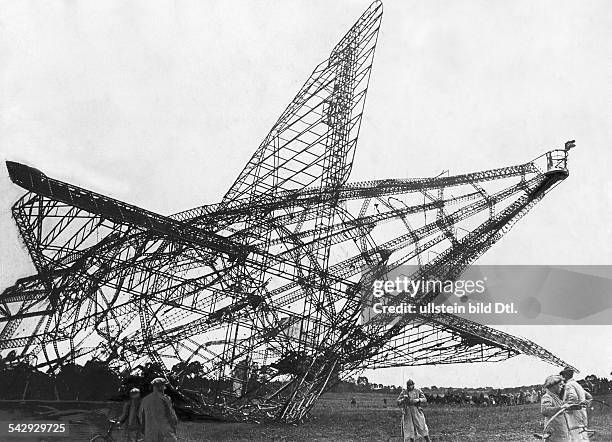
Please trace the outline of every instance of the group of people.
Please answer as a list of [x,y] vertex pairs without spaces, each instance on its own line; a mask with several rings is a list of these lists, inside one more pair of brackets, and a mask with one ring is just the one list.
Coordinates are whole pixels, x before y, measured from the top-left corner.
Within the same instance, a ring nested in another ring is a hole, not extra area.
[[[548,376],[544,384],[545,393],[541,396],[541,412],[546,418],[545,433],[549,435],[546,441],[551,442],[559,442],[588,441],[587,420],[586,408],[593,397],[573,378],[574,370],[570,367],[566,367],[559,374]],[[415,388],[414,381],[408,380],[405,388],[401,392],[397,400],[398,405],[402,410],[401,430],[404,441],[429,441],[429,431],[422,408],[427,404],[427,400],[421,389]]]
[[[573,377],[574,371],[571,367],[567,367],[558,374],[547,376],[544,385],[545,392],[541,399],[541,413],[546,417],[545,432],[549,435],[547,442],[588,441],[586,408],[592,398]],[[144,442],[160,442],[177,441],[176,430],[178,419],[168,396],[164,394],[167,381],[162,378],[156,378],[151,382],[153,392],[141,399],[140,390],[135,388],[130,391],[130,399],[124,406],[119,422],[125,425],[127,442],[141,441],[144,434]],[[414,381],[410,379],[396,401],[402,410],[401,430],[404,441],[430,440],[428,428],[422,408],[428,403],[423,391],[415,387]]]
[[144,442],[177,442],[176,431],[178,420],[170,399],[164,392],[167,381],[163,378],[156,378],[151,383],[153,391],[142,399],[140,389],[134,388],[130,391],[130,399],[124,405],[123,412],[118,422],[125,425],[125,440],[129,442],[142,441],[144,435]]
[[486,406],[512,406],[539,403],[543,392],[533,389],[531,390],[520,390],[516,392],[503,393],[500,389],[496,392],[481,392],[477,394],[469,394],[465,392],[448,392],[444,394],[431,394],[425,393],[428,403],[442,405],[463,405]]

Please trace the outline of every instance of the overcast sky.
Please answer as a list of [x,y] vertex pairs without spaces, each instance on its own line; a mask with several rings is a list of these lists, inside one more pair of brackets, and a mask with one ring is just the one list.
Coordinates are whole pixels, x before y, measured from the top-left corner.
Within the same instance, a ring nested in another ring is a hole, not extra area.
[[[367,1],[179,1],[12,1],[0,1],[0,157],[31,164],[49,175],[164,214],[218,201],[303,82],[367,6]],[[431,176],[449,168],[451,174],[523,163],[573,138],[579,146],[570,153],[570,177],[550,194],[478,263],[492,264],[612,264],[612,153],[612,3],[608,1],[387,1],[351,181],[373,178]],[[367,373],[372,381],[397,384],[412,376],[419,385],[512,385],[541,382],[555,368],[531,358],[518,357],[505,363],[396,369]],[[515,327],[508,330],[534,340],[588,374],[607,375],[612,369],[612,327]],[[10,217],[10,206],[23,192],[10,183],[4,165],[0,171],[0,290],[33,270]]]

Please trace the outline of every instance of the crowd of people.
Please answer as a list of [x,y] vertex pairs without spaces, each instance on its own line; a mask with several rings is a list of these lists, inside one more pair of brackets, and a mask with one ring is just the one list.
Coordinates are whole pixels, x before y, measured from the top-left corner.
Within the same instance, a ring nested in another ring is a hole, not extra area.
[[[539,393],[533,390],[529,393],[512,395],[513,401],[526,400],[531,400],[535,397],[539,398],[542,415],[546,418],[544,433],[548,442],[562,442],[589,441],[588,421],[586,409],[593,398],[577,381],[573,379],[574,372],[571,367],[566,367],[558,374],[548,376],[543,385],[543,393]],[[413,380],[408,380],[405,388],[401,392],[396,402],[402,411],[401,425],[403,441],[429,441],[429,431],[422,408],[428,403],[427,397],[420,389],[416,388]]]
[[440,394],[424,393],[428,403],[444,405],[464,405],[487,406],[511,406],[538,403],[541,398],[543,393],[541,389],[530,388],[532,389],[524,389],[514,392],[502,392],[501,390],[489,392],[482,392],[474,394],[470,394],[462,392]]

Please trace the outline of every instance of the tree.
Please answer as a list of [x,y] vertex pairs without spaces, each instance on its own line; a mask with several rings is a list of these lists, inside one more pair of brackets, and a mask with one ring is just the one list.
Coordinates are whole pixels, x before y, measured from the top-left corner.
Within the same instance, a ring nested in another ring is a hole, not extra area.
[[84,390],[82,383],[82,371],[83,367],[74,363],[70,363],[62,366],[55,379],[59,399],[64,400],[76,400],[80,399],[79,395],[82,390]]
[[362,386],[369,386],[369,382],[367,378],[368,377],[358,377],[357,380],[357,385]]
[[118,395],[120,383],[118,375],[109,367],[107,363],[96,359],[92,359],[85,364],[81,372],[81,378],[82,384],[87,387],[81,393],[80,399],[85,400],[108,400]]

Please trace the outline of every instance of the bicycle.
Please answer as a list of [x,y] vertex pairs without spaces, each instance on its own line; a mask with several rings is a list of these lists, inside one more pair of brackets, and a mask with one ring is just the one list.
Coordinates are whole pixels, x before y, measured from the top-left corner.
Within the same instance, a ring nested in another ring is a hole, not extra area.
[[113,430],[114,430],[119,423],[118,421],[114,420],[109,420],[109,425],[108,429],[105,434],[99,433],[94,435],[90,440],[90,442],[115,442],[115,440],[112,435]]

